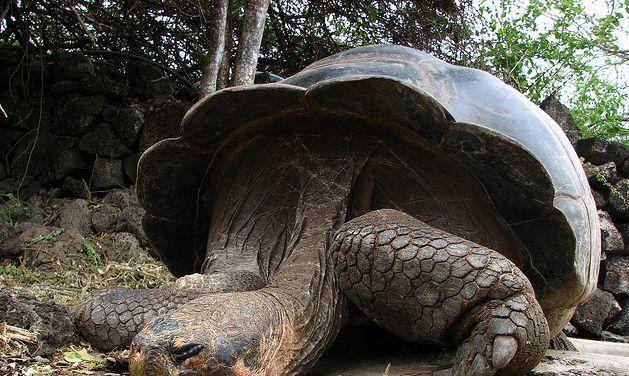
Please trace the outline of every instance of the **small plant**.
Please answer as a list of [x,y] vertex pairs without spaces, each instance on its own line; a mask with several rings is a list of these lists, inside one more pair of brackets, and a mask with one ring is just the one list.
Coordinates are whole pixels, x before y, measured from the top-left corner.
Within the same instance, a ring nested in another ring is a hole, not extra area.
[[22,216],[30,217],[31,215],[30,209],[27,204],[11,193],[7,193],[5,194],[0,194],[0,198],[3,202],[3,204],[0,208],[0,218],[11,225],[16,226],[19,222],[19,217]]
[[28,285],[36,283],[39,283],[43,281],[43,275],[39,272],[30,270],[21,266],[17,266],[12,264],[6,265],[0,265],[0,280],[5,281],[12,280],[24,284]]
[[106,364],[106,360],[101,357],[102,356],[90,354],[86,348],[76,348],[72,346],[70,351],[64,352],[64,360],[68,362],[73,364],[82,363],[87,363],[93,366],[102,366]]
[[64,228],[56,228],[56,229],[44,235],[40,235],[28,241],[29,245],[34,245],[39,243],[43,241],[49,241],[55,238],[61,234],[65,231]]
[[85,248],[88,260],[90,264],[94,266],[99,274],[104,274],[105,272],[101,258],[98,252],[95,247],[90,241],[85,241]]
[[596,166],[586,161],[581,157],[580,159],[583,164],[584,168],[593,174],[597,181],[610,190],[610,195],[615,195],[621,198],[622,202],[626,203],[625,197],[618,191],[614,185],[609,182],[600,169]]

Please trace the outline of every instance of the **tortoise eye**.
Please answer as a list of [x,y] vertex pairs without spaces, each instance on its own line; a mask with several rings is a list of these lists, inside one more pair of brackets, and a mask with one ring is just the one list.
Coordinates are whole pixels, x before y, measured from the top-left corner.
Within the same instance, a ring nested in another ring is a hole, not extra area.
[[183,346],[172,349],[172,353],[175,357],[176,361],[180,362],[196,355],[202,350],[203,346],[200,344],[190,343],[192,344],[187,344]]

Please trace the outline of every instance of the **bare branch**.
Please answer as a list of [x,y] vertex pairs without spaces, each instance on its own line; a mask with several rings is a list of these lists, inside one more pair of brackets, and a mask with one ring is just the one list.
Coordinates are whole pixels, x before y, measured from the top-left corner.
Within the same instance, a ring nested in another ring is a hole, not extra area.
[[267,12],[269,6],[270,0],[250,0],[246,3],[243,23],[239,40],[233,75],[231,82],[232,86],[245,85],[249,85],[253,84],[264,28]]

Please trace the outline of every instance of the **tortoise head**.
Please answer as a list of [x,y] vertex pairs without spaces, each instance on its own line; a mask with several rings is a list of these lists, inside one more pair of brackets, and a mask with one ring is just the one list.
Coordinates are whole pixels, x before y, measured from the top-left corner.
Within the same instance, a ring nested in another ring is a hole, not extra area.
[[281,338],[282,328],[279,323],[282,315],[258,298],[257,294],[244,292],[203,296],[187,303],[176,311],[147,325],[134,339],[131,346],[130,369],[132,375],[178,375],[182,376],[203,375],[255,375],[262,366],[267,363],[270,356],[268,350],[273,348],[273,343]]

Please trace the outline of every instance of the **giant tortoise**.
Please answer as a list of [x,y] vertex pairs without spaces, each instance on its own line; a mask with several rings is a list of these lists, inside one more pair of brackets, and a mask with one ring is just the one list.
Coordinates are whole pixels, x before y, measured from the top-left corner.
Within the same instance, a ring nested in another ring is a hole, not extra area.
[[158,289],[109,291],[97,295],[77,308],[76,321],[80,334],[102,350],[131,344],[130,365],[132,375],[303,375],[331,344],[346,321],[349,306],[356,307],[376,324],[407,340],[456,348],[452,375],[524,374],[541,360],[551,337],[558,334],[577,306],[596,288],[599,260],[600,237],[595,206],[579,160],[559,126],[522,95],[488,73],[452,65],[413,49],[388,44],[356,48],[327,58],[278,83],[229,88],[202,99],[183,117],[181,138],[163,140],[146,151],[139,162],[137,192],[146,213],[142,223],[155,252],[179,280]]

